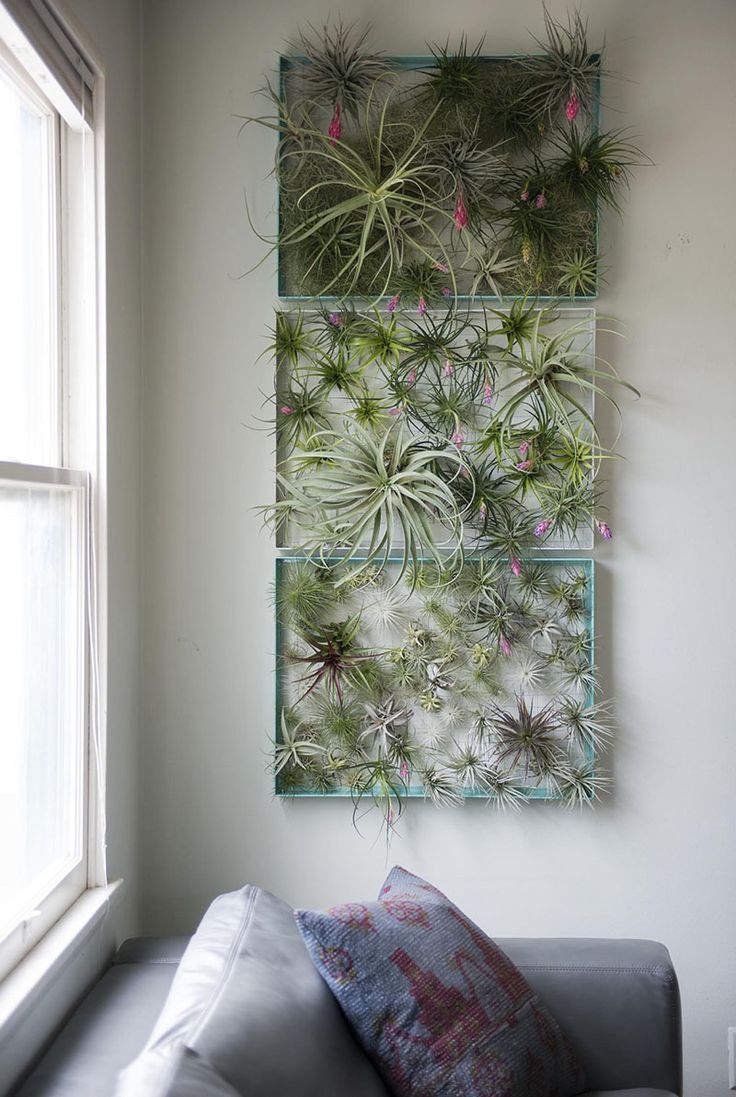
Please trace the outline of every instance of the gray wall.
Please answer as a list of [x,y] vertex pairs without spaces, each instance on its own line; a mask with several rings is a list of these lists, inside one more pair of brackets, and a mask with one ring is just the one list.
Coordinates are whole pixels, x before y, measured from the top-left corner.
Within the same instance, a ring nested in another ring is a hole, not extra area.
[[[275,803],[266,769],[273,700],[272,545],[252,508],[270,497],[273,440],[251,426],[269,386],[269,364],[255,361],[265,345],[276,292],[272,264],[237,279],[263,252],[246,225],[242,188],[257,189],[256,215],[263,218],[272,204],[269,139],[260,133],[238,141],[238,118],[262,107],[251,94],[300,20],[318,23],[331,11],[373,20],[378,45],[410,54],[462,30],[485,37],[489,52],[517,52],[542,25],[539,0],[456,0],[451,4],[302,0],[152,0],[144,7],[144,407],[143,430],[144,697],[141,824],[143,922],[147,932],[189,930],[213,894],[252,879],[303,905],[374,894],[387,866],[395,860],[435,880],[492,934],[652,936],[669,944],[683,983],[687,1080],[691,1097],[726,1095],[726,1026],[736,1022],[733,914],[736,904],[733,802],[736,746],[732,699],[736,589],[730,560],[736,529],[732,484],[736,367],[733,348],[735,167],[733,58],[736,6],[729,0],[585,0],[594,39],[607,32],[610,67],[626,77],[605,87],[607,125],[632,125],[655,164],[637,172],[623,222],[606,215],[602,237],[611,271],[599,308],[626,323],[628,339],[607,349],[644,398],[626,406],[622,461],[612,470],[611,517],[617,539],[600,549],[600,653],[607,692],[616,699],[618,737],[610,762],[616,789],[599,809],[579,815],[536,804],[520,815],[500,816],[476,802],[457,812],[416,804],[391,849],[353,833],[348,802]],[[135,515],[121,509],[116,520],[132,522],[114,552],[134,554]],[[123,419],[116,428],[135,450],[135,429],[126,416],[133,389],[120,394]],[[124,457],[132,485],[135,458]]]

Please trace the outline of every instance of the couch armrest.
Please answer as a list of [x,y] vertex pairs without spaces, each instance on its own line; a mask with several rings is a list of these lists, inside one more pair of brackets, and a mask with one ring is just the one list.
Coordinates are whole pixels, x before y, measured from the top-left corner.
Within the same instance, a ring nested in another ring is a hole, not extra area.
[[642,1087],[682,1094],[681,1012],[678,985],[669,952],[663,944],[642,940],[551,938],[547,939],[498,939],[498,943],[523,972],[571,1040],[585,1068],[589,1089],[602,1091]]

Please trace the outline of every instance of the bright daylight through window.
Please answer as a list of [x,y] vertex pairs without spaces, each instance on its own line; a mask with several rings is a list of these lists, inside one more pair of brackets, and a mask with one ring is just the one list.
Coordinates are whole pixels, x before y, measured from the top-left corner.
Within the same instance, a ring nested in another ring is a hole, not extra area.
[[93,489],[98,473],[98,396],[96,384],[94,262],[94,130],[84,113],[86,99],[80,90],[80,111],[58,109],[65,96],[52,71],[39,72],[33,45],[11,18],[12,4],[0,5],[0,537],[0,977],[4,976],[89,885],[90,827],[99,825],[99,803],[90,800],[90,760],[96,740],[95,570]]

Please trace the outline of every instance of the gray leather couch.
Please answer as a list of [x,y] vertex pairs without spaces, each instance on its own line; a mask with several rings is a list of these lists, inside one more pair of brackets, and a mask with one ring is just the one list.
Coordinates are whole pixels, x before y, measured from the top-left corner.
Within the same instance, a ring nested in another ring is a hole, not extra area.
[[[680,1008],[677,981],[668,951],[662,944],[640,940],[557,939],[499,939],[499,943],[519,966],[571,1040],[583,1064],[592,1097],[682,1097]],[[19,1097],[112,1097],[118,1072],[135,1058],[143,1047],[163,1005],[188,939],[184,938],[126,940],[99,982],[77,1008],[26,1083],[17,1092]],[[259,1049],[245,1047],[243,1055],[256,1055]]]

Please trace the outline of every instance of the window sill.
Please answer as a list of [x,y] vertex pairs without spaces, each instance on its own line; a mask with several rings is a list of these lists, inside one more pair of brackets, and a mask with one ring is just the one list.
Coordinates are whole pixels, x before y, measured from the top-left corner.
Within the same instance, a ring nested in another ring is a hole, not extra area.
[[86,945],[121,899],[123,880],[116,880],[107,886],[88,889],[80,897],[38,943],[0,983],[0,1044],[4,1044],[11,1033],[49,990],[50,986],[68,969],[81,949]]

